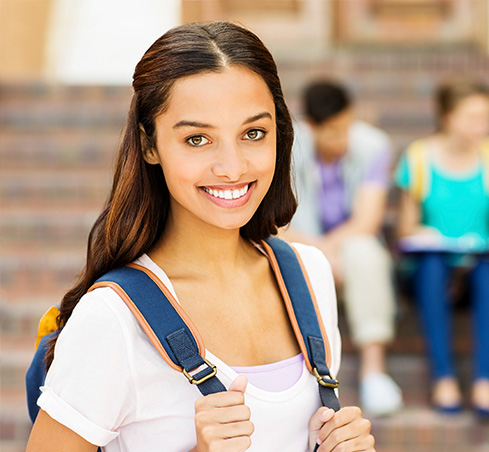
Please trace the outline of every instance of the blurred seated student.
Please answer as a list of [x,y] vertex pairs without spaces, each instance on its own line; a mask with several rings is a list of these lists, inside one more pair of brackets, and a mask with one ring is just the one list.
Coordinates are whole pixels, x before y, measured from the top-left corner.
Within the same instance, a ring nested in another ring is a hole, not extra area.
[[384,218],[392,150],[390,139],[383,131],[355,118],[350,97],[343,86],[327,81],[320,81],[307,87],[304,94],[305,121],[296,124],[293,152],[295,179],[299,205],[288,229],[282,232],[287,239],[314,245],[324,252],[332,266],[336,286],[342,288],[348,322],[353,341],[360,351],[360,401],[363,409],[373,415],[387,415],[400,409],[402,405],[402,391],[387,373],[385,360],[386,346],[394,337],[395,301],[392,280],[391,258],[379,236]]
[[472,404],[479,415],[489,418],[489,164],[489,87],[475,82],[459,80],[439,87],[436,96],[439,119],[438,133],[412,143],[402,157],[395,175],[396,183],[402,190],[399,222],[400,250],[412,254],[416,262],[414,277],[414,289],[432,370],[433,383],[432,402],[440,411],[457,412],[462,408],[462,396],[457,381],[451,341],[452,315],[448,284],[457,268],[468,273],[473,321],[474,367],[473,371]]

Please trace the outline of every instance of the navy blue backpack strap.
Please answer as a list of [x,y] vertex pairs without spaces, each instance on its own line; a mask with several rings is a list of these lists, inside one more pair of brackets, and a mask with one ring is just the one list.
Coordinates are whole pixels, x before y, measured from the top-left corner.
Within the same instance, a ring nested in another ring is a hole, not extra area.
[[216,375],[217,371],[215,366],[205,359],[205,351],[203,343],[196,329],[167,288],[163,284],[152,272],[141,266],[131,264],[128,266],[112,270],[97,280],[90,290],[100,287],[110,287],[118,293],[137,319],[159,353],[171,367],[181,372],[186,376],[190,383],[195,384],[203,395],[219,392],[227,391]]
[[272,262],[272,266],[278,265],[282,281],[278,280],[280,275],[276,273],[279,285],[284,284],[290,300],[290,305],[285,294],[283,294],[293,328],[310,372],[314,374],[318,382],[319,392],[322,404],[337,411],[340,409],[340,404],[335,392],[339,382],[333,378],[326,361],[326,353],[325,342],[321,329],[315,304],[312,298],[311,291],[305,277],[300,261],[293,248],[286,242],[275,237],[271,237],[264,241],[264,246]]

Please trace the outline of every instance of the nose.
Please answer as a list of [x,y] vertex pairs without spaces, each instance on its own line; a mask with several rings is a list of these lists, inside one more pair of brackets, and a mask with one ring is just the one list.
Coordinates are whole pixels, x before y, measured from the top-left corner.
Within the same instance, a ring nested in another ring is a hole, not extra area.
[[212,169],[214,174],[219,177],[224,178],[230,181],[238,181],[243,174],[245,174],[248,168],[248,163],[243,150],[235,143],[229,143],[222,146],[217,150],[217,157]]

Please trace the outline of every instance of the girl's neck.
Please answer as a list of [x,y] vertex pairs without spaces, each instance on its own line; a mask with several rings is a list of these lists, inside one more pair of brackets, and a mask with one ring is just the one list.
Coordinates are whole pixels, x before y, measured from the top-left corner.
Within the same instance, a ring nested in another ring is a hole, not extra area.
[[478,145],[463,139],[457,136],[442,133],[436,136],[432,148],[434,160],[438,167],[453,174],[466,174],[476,169],[480,161],[480,150]]
[[443,149],[446,153],[450,155],[455,156],[462,154],[468,155],[472,155],[479,152],[479,143],[475,143],[471,141],[466,140],[459,136],[447,133],[440,134],[441,144]]
[[210,227],[197,230],[180,225],[176,227],[169,217],[169,222],[159,242],[149,254],[152,259],[161,266],[169,274],[193,274],[203,276],[207,274],[214,276],[218,275],[227,276],[241,268],[246,260],[257,252],[251,243],[240,236],[239,230],[227,230]]

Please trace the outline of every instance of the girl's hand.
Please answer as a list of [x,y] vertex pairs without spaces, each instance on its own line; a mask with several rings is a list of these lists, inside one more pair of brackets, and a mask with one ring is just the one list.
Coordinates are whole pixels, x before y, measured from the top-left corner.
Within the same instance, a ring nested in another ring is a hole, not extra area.
[[245,404],[244,394],[247,384],[247,376],[238,376],[231,385],[228,391],[209,395],[199,398],[195,404],[195,421],[197,440],[197,445],[192,452],[239,452],[247,450],[251,444],[250,437],[254,430],[254,426],[250,419],[251,411]]
[[321,444],[317,452],[328,452],[332,451],[351,452],[361,451],[370,452],[375,452],[374,445],[375,441],[373,437],[370,433],[371,425],[370,421],[362,417],[361,410],[357,407],[345,407],[336,412],[326,407],[321,407],[314,415],[311,419],[309,425],[309,450],[313,452],[317,444]]

